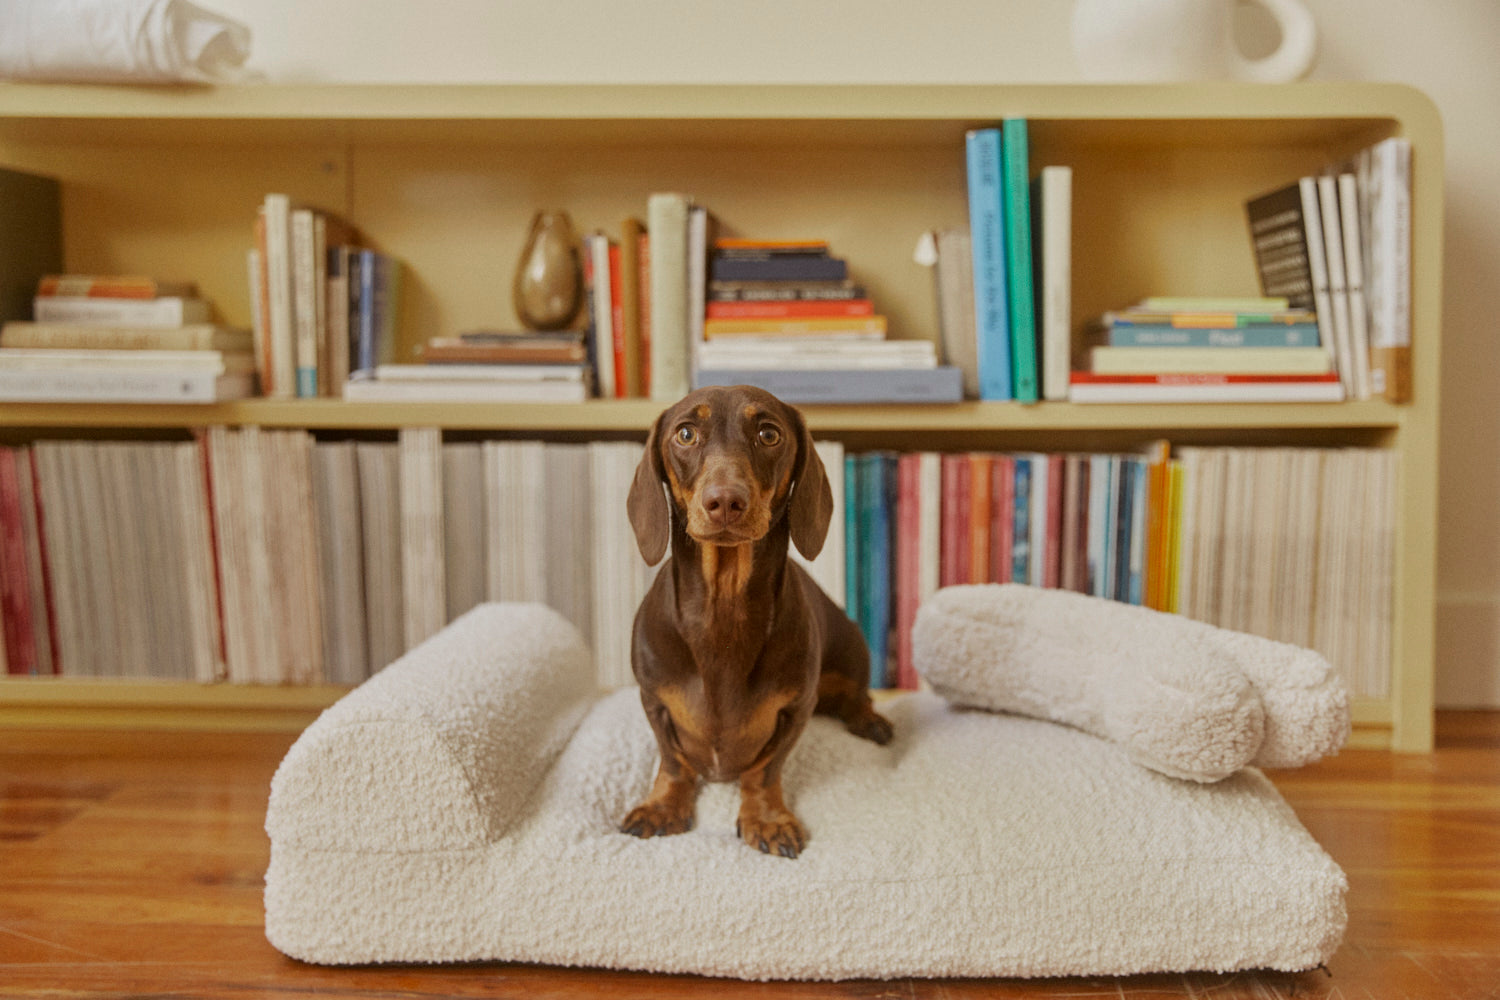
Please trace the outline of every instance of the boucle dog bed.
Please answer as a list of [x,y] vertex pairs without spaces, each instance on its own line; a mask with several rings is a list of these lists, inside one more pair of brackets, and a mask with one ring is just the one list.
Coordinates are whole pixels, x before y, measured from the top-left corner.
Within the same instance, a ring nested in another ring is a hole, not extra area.
[[[1077,664],[1053,678],[1040,671],[1059,643],[1095,641],[1063,630],[1028,647],[1025,634],[1047,634],[1035,618],[1113,609],[1053,608],[1046,593],[1025,588],[954,588],[924,607],[918,654],[935,686],[999,709],[1053,709],[1071,725],[953,705],[935,692],[904,695],[882,705],[897,733],[885,748],[850,736],[833,720],[814,718],[785,767],[787,798],[812,833],[806,852],[792,862],[750,850],[735,836],[736,787],[706,787],[693,832],[645,841],[617,832],[619,821],[651,784],[657,750],[634,689],[597,696],[588,654],[575,630],[553,611],[532,604],[479,607],[334,704],[292,747],[274,778],[266,825],[273,844],[265,891],[267,938],[288,956],[323,964],[500,960],[773,979],[1068,975],[1319,966],[1337,947],[1344,929],[1346,880],[1259,771],[1246,767],[1214,783],[1183,780],[1140,765],[1136,737],[1155,763],[1165,741],[1120,725],[1111,700],[1130,685],[1123,678],[1096,691]],[[1268,690],[1259,674],[1237,687],[1230,674],[1247,666],[1204,639],[1172,653],[1190,623],[1164,615],[1152,642],[1156,658],[1118,664],[1178,699],[1164,698],[1159,723],[1218,717],[1220,706],[1246,733],[1229,741],[1247,761],[1264,755],[1287,692],[1326,693],[1326,672]],[[1187,672],[1156,668],[1188,656],[1213,658],[1218,678],[1204,697]],[[1284,680],[1295,650],[1267,643],[1258,654]],[[1071,693],[1095,709],[1070,714],[1056,696]],[[1191,743],[1214,742],[1211,732],[1189,726]],[[1210,753],[1212,771],[1234,758]],[[1335,748],[1324,741],[1301,758]]]

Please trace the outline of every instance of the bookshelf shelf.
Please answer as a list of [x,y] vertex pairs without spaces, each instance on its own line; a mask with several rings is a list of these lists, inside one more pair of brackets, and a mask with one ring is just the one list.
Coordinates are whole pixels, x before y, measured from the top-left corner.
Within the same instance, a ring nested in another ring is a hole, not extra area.
[[[662,405],[646,400],[597,401],[581,404],[349,403],[333,400],[279,400],[255,399],[208,405],[135,405],[101,406],[39,403],[9,404],[0,413],[0,428],[31,431],[41,428],[179,428],[220,424],[319,429],[393,430],[405,426],[436,426],[451,430],[625,432],[639,436],[662,410]],[[1280,404],[1259,409],[1215,404],[1158,406],[1135,404],[1074,406],[1064,403],[1044,403],[1031,406],[981,402],[928,406],[804,406],[815,432],[831,434],[859,431],[1065,431],[1116,428],[1176,430],[1209,429],[1307,429],[1388,430],[1402,426],[1406,408],[1375,400],[1337,404]]]
[[[509,278],[530,214],[542,207],[566,207],[580,232],[614,228],[655,190],[689,191],[739,233],[772,236],[819,234],[846,255],[900,338],[936,337],[932,274],[911,261],[921,232],[966,222],[963,132],[1011,115],[1030,119],[1033,166],[1058,162],[1074,168],[1073,315],[1081,319],[1151,294],[1253,294],[1255,271],[1244,229],[1243,201],[1393,134],[1413,143],[1412,404],[1030,406],[984,403],[929,407],[808,407],[813,432],[859,447],[1095,449],[1138,446],[1159,437],[1182,443],[1380,446],[1398,452],[1400,472],[1391,698],[1357,706],[1360,741],[1419,751],[1431,745],[1443,189],[1441,124],[1432,102],[1413,89],[1389,84],[1313,83],[1289,85],[1097,86],[281,86],[149,88],[0,84],[0,165],[56,176],[62,182],[65,262],[70,271],[192,277],[229,323],[249,322],[244,255],[256,206],[272,189],[353,220],[372,244],[404,259],[414,280],[403,302],[399,361],[430,335],[510,324]],[[254,400],[213,406],[8,405],[0,409],[0,440],[11,445],[48,437],[175,437],[212,425],[308,428],[322,436],[391,434],[403,426],[439,426],[457,437],[640,438],[661,407],[646,400],[541,406],[387,404]],[[229,728],[299,724],[341,689],[288,689],[19,679],[0,682],[0,724],[202,725]]]

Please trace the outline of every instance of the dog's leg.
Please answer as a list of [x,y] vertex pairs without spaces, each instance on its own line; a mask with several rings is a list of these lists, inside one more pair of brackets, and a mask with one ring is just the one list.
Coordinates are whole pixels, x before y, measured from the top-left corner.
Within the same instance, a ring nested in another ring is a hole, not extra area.
[[646,799],[629,813],[621,825],[622,832],[643,838],[684,833],[693,828],[695,821],[695,807],[698,790],[698,776],[682,762],[663,756],[652,789]]
[[882,745],[889,744],[894,732],[892,724],[874,709],[868,690],[842,674],[825,671],[819,678],[817,713],[838,718],[852,734]]
[[780,778],[779,762],[740,776],[741,803],[737,828],[738,835],[748,844],[765,853],[795,859],[806,846],[808,835],[806,829],[784,803]]

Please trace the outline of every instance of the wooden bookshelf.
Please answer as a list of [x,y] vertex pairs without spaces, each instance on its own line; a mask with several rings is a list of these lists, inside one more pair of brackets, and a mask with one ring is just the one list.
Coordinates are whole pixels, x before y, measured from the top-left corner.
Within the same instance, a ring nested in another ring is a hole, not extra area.
[[[1356,707],[1359,742],[1417,751],[1431,746],[1443,183],[1441,122],[1430,100],[1402,85],[1317,83],[1288,85],[1096,86],[285,86],[154,88],[0,85],[0,164],[57,176],[63,184],[64,247],[70,271],[192,277],[229,322],[249,321],[244,256],[256,206],[273,189],[351,219],[374,246],[403,258],[412,277],[403,302],[401,357],[432,334],[513,323],[508,280],[533,211],[565,207],[580,231],[614,231],[657,190],[684,190],[708,205],[728,229],[758,236],[826,236],[890,318],[893,337],[936,336],[932,274],[911,262],[921,232],[966,222],[963,132],[1011,115],[1030,119],[1033,168],[1056,162],[1074,167],[1074,316],[1081,319],[1151,294],[1252,294],[1256,286],[1242,203],[1392,134],[1413,142],[1413,402],[1306,405],[1081,406],[974,403],[940,407],[810,407],[813,431],[853,446],[1095,449],[1130,446],[1163,436],[1177,443],[1384,446],[1401,456],[1392,697]],[[440,426],[458,436],[640,437],[660,407],[642,400],[569,406],[385,405],[256,400],[213,406],[82,406],[34,404],[0,406],[0,439],[14,444],[51,435],[168,437],[213,424],[311,428],[321,434],[390,432],[402,426]],[[243,726],[301,724],[339,691],[10,679],[0,683],[0,723]]]

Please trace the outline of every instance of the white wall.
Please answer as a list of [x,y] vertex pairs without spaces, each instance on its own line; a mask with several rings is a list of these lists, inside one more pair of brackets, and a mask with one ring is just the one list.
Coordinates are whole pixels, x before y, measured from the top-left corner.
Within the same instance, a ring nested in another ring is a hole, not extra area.
[[[674,0],[610,4],[565,0],[429,0],[419,3],[400,0],[202,0],[204,5],[248,23],[254,32],[252,64],[278,82],[1054,82],[1078,79],[1069,44],[1070,4],[1059,0],[927,0],[923,3],[882,0],[762,0],[758,3]],[[1306,0],[1320,27],[1320,54],[1313,78],[1399,81],[1427,91],[1442,111],[1447,133],[1447,223],[1438,635],[1440,704],[1500,706],[1500,421],[1494,365],[1500,321],[1500,64],[1500,4],[1487,0],[1376,4],[1367,0]],[[1242,29],[1252,44],[1266,44],[1261,19],[1241,12]]]

